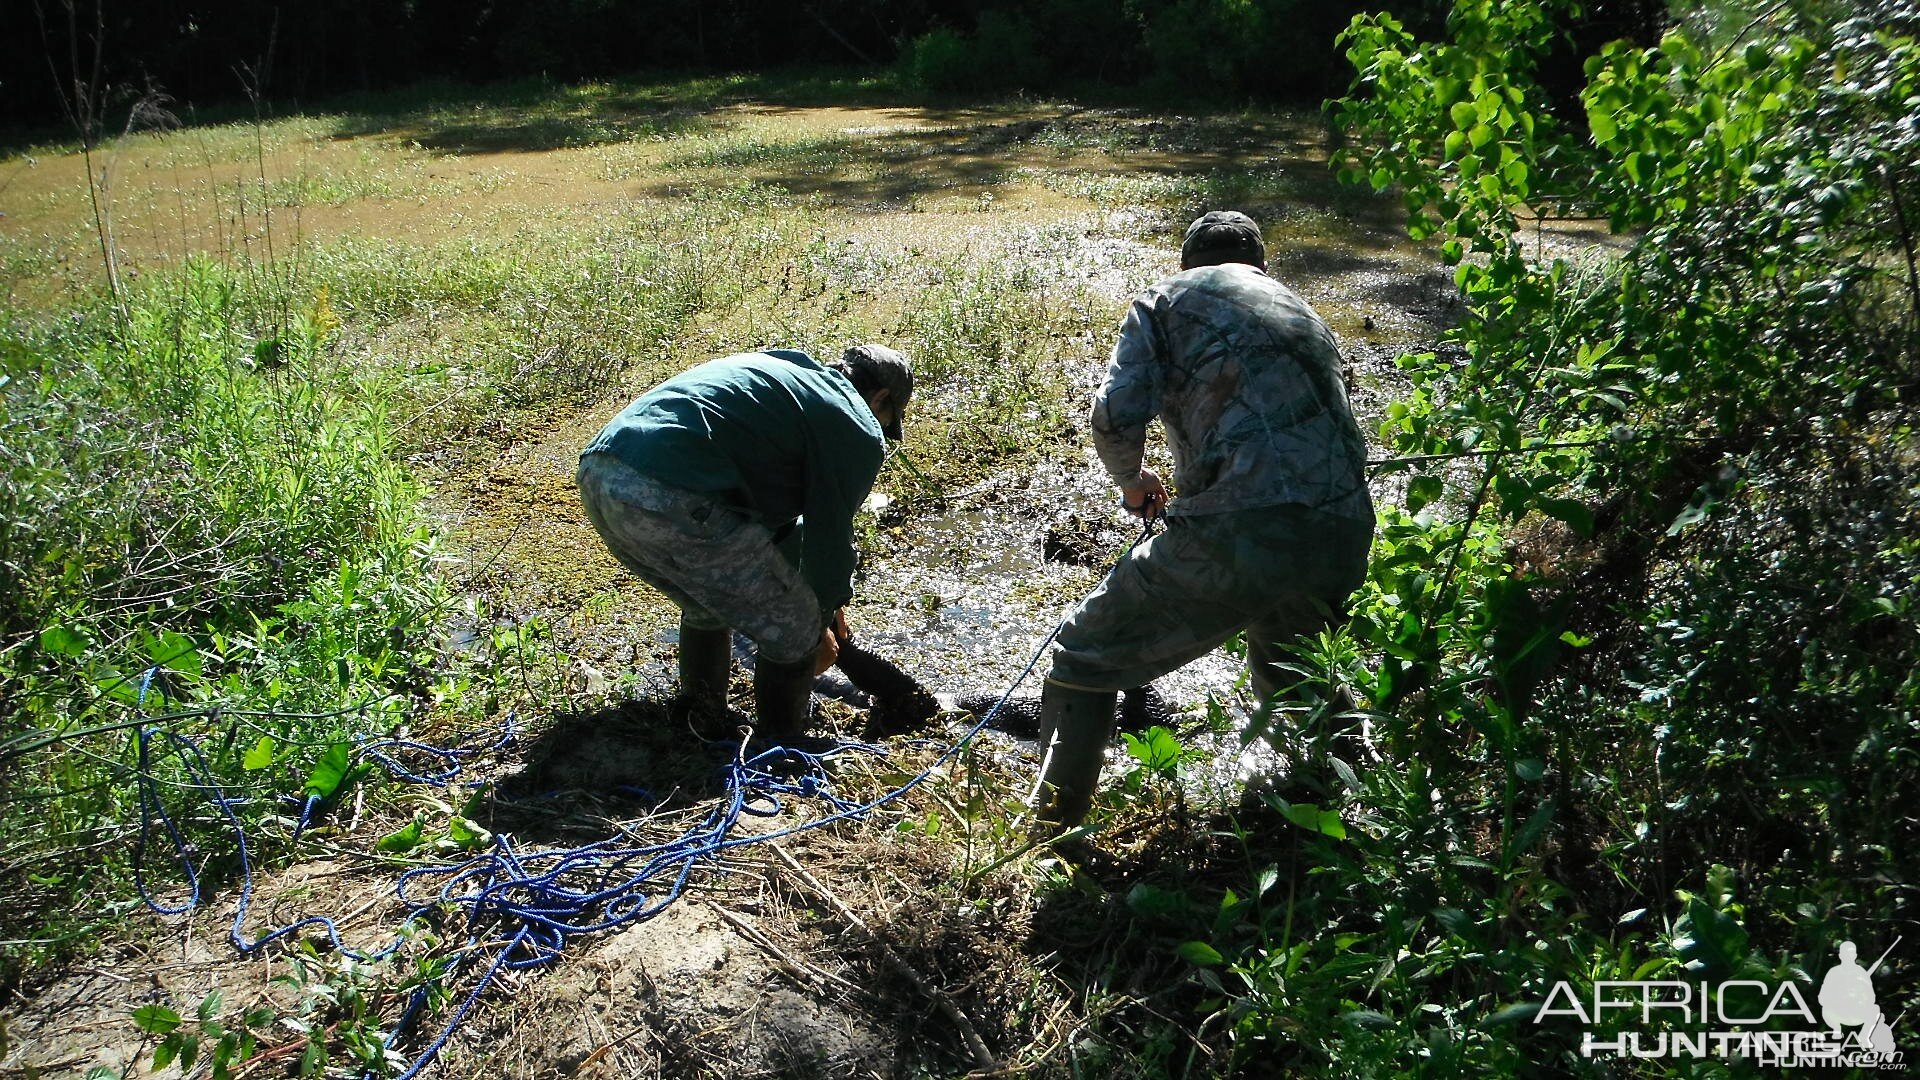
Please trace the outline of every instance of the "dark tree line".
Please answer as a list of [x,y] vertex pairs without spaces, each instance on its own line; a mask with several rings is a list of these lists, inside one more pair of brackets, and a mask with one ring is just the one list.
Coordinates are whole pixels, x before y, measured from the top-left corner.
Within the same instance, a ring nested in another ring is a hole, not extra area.
[[[937,94],[1057,89],[1088,84],[1141,85],[1232,100],[1289,98],[1314,101],[1343,90],[1350,75],[1333,38],[1358,11],[1387,8],[1416,25],[1435,21],[1445,6],[1435,0],[921,0],[316,0],[266,4],[257,0],[11,0],[0,4],[0,124],[36,130],[65,125],[61,98],[95,85],[109,98],[106,125],[140,94],[160,90],[177,103],[202,109],[238,103],[257,91],[280,106],[440,77],[475,82],[532,76],[566,80],[654,71],[743,71],[798,65],[892,66],[909,89]],[[1587,5],[1589,25],[1643,37],[1665,17],[1662,0],[1602,0]]]

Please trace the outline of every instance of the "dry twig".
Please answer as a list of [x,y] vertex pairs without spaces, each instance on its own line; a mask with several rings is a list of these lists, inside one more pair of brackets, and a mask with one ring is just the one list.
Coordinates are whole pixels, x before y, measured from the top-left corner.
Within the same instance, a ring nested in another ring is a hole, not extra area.
[[861,993],[861,988],[848,980],[790,956],[775,944],[762,932],[731,911],[717,904],[708,904],[710,908],[737,931],[764,950],[784,967],[791,975],[802,980],[803,988],[807,988],[803,979],[808,977],[833,984],[855,993]]
[[812,875],[775,841],[767,845],[796,877],[849,924],[863,933],[876,945],[887,962],[920,992],[934,1002],[949,1018],[960,1032],[980,1070],[993,1070],[997,1065],[997,1061],[972,1023],[946,993],[926,981],[879,935],[837,897],[831,890]]

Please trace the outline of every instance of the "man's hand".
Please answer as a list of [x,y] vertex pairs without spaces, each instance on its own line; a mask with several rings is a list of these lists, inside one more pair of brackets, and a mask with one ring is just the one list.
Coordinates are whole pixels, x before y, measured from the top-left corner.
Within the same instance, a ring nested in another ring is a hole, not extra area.
[[1151,519],[1164,511],[1170,497],[1162,480],[1153,470],[1143,467],[1134,481],[1121,486],[1124,509],[1130,514],[1143,519]]
[[844,606],[836,610],[828,625],[822,630],[821,639],[815,655],[815,675],[823,673],[836,663],[842,641],[851,641],[851,632],[846,618]]
[[822,629],[819,644],[816,651],[814,669],[816,675],[824,673],[836,663],[839,652],[839,643],[831,626]]

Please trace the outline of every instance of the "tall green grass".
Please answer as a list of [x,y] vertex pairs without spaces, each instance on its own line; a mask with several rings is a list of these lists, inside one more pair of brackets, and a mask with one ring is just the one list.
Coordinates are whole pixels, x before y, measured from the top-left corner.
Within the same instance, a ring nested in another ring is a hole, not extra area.
[[[365,700],[369,708],[318,719],[190,717],[160,724],[205,742],[214,774],[238,792],[266,781],[281,788],[331,741],[422,716],[442,675],[430,669],[447,597],[433,570],[434,544],[417,508],[419,491],[393,457],[388,412],[329,347],[336,323],[325,292],[301,295],[283,275],[196,259],[176,273],[143,277],[121,310],[106,304],[48,319],[10,313],[0,333],[0,702],[0,752],[8,755],[0,788],[0,890],[10,948],[0,955],[0,979],[8,980],[80,939],[77,927],[128,897],[128,843],[139,819],[132,797],[133,732],[123,728],[86,735],[90,729],[208,708],[317,714]],[[243,755],[268,737],[270,763],[242,768]],[[230,845],[208,842],[206,859],[222,863]],[[270,813],[272,800],[259,799],[249,813]],[[189,836],[212,823],[191,820]]]

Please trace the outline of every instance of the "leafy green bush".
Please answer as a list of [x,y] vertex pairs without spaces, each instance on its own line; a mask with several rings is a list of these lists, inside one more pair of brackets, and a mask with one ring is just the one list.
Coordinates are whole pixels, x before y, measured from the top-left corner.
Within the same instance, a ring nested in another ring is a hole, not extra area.
[[[11,838],[0,867],[9,938],[31,943],[8,954],[2,980],[86,937],[72,922],[128,894],[127,853],[142,816],[134,781],[148,781],[217,877],[231,868],[232,846],[192,785],[203,782],[163,734],[148,756],[132,728],[143,723],[199,741],[213,779],[235,796],[254,786],[281,792],[325,749],[349,737],[423,718],[467,676],[438,669],[438,639],[451,615],[434,567],[436,552],[417,514],[418,491],[394,458],[383,397],[329,352],[336,321],[325,289],[299,297],[287,280],[262,268],[192,261],[176,272],[146,276],[128,299],[125,318],[105,307],[46,323],[15,316],[0,329],[0,424],[8,433],[0,454],[0,699],[6,702],[0,730],[0,821]],[[147,880],[168,896],[180,886],[156,835]],[[258,819],[275,812],[273,799],[253,799],[245,813]]]
[[925,92],[939,94],[992,91],[1035,87],[1045,80],[1048,68],[1039,50],[1039,39],[1030,20],[1023,14],[995,9],[981,12],[970,35],[940,25],[912,39],[901,51],[896,63],[903,84]]

